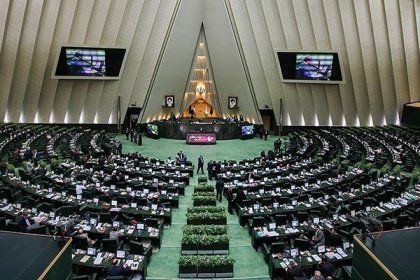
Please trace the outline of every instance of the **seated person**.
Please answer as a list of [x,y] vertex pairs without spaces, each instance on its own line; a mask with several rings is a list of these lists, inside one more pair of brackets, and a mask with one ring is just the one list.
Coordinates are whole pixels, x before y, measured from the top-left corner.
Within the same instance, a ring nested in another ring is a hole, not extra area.
[[[333,265],[329,262],[328,261],[327,257],[323,256],[322,255],[321,261],[318,263],[317,268],[318,271],[322,277],[327,278],[328,276],[332,276],[334,269]],[[314,278],[317,279],[319,278]]]
[[18,222],[18,226],[23,232],[27,232],[34,228],[38,227],[39,225],[40,224],[36,224],[32,219],[29,219],[28,214],[27,212],[23,212],[21,217]]
[[333,247],[342,247],[343,243],[342,236],[339,234],[337,232],[334,227],[331,231],[331,235],[329,239],[329,245]]
[[325,245],[325,236],[323,232],[318,224],[315,224],[315,233],[313,237],[312,238],[312,244],[314,248],[316,248],[321,245]]
[[290,266],[286,267],[286,279],[293,280],[297,278],[298,277],[304,277],[305,275],[300,265],[296,263],[297,262],[292,259],[289,261],[289,265]]
[[119,265],[119,260],[117,259],[113,259],[112,263],[112,267],[108,268],[107,272],[108,274],[108,276],[123,276],[128,275],[131,270],[130,269],[127,265]]
[[87,233],[82,230],[84,229],[80,228],[79,228],[73,236],[76,236],[80,238],[86,238],[89,246],[91,246],[96,243],[97,240],[93,240],[90,238],[89,237]]
[[325,279],[321,274],[321,272],[317,270],[316,272],[315,270],[314,276],[311,277],[310,280],[325,280]]

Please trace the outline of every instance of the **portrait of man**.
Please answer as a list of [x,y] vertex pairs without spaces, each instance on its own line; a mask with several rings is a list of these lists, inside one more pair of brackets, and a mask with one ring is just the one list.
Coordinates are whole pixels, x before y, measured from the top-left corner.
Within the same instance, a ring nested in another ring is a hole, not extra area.
[[172,95],[168,95],[166,96],[165,97],[165,106],[168,107],[173,107],[175,106],[174,101],[174,96]]
[[231,109],[236,109],[237,107],[237,97],[229,97],[228,100],[228,108]]

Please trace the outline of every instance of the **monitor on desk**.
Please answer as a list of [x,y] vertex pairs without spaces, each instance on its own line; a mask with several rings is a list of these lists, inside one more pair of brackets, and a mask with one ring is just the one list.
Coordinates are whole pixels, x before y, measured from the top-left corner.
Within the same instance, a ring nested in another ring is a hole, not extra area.
[[97,223],[97,219],[93,218],[90,218],[90,225],[96,226]]
[[299,249],[297,248],[292,248],[294,249],[290,249],[290,255],[292,258],[300,256],[299,255]]
[[137,204],[138,203],[134,202],[130,204],[131,208],[137,208]]
[[339,216],[338,214],[333,214],[333,220],[337,221]]
[[125,259],[126,257],[126,252],[123,250],[117,250],[116,253],[116,258],[121,259]]
[[117,201],[116,200],[112,200],[111,203],[112,206],[116,207],[117,205]]
[[314,225],[315,224],[319,224],[320,220],[319,217],[314,217],[313,220]]
[[292,223],[292,227],[298,227],[298,220],[293,220]]
[[350,243],[348,241],[344,241],[346,242],[343,242],[343,249],[345,250],[350,247]]
[[310,241],[309,239],[303,238],[296,238],[294,244],[294,246],[295,248],[300,250],[301,251],[305,251],[309,250],[311,246]]
[[143,223],[139,223],[136,225],[138,231],[139,230],[144,230],[145,228],[145,224]]
[[276,228],[276,223],[269,223],[268,225],[268,229],[271,230],[275,230]]
[[119,228],[120,224],[120,222],[118,221],[113,221],[112,225],[113,223],[113,227],[118,228]]
[[318,253],[322,253],[326,252],[326,250],[325,245],[319,245],[317,249],[318,251]]
[[90,256],[96,256],[96,248],[92,247],[88,247],[87,250],[87,255]]
[[152,210],[156,211],[158,207],[158,205],[156,204],[152,204],[151,207]]

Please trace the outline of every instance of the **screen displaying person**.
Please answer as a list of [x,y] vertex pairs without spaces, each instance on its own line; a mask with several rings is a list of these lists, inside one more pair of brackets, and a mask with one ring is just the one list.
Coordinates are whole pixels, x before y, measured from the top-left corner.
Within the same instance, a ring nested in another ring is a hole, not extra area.
[[328,71],[331,68],[327,67],[325,68],[327,69],[321,69],[320,66],[321,61],[319,60],[317,66],[313,61],[311,56],[305,56],[303,60],[300,64],[297,65],[297,72],[296,77],[297,79],[318,80],[326,80],[328,79],[327,75]]

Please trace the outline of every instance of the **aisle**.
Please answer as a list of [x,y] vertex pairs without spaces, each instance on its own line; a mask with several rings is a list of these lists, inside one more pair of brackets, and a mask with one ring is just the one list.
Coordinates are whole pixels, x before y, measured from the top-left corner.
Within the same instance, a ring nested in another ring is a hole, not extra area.
[[[154,253],[148,267],[148,275],[147,280],[158,280],[178,278],[178,259],[180,255],[182,232],[182,228],[186,223],[186,216],[187,208],[192,206],[192,186],[197,184],[197,175],[193,178],[191,178],[191,185],[186,188],[185,197],[180,197],[180,208],[173,211],[172,222],[172,226],[168,229],[164,229],[162,241],[162,247],[158,253]],[[247,227],[242,228],[239,224],[237,215],[230,215],[227,211],[227,202],[224,197],[222,201],[218,206],[225,206],[228,220],[228,232],[230,239],[230,254],[235,258],[234,273],[235,279],[251,279],[266,280],[270,279],[268,275],[268,266],[264,261],[262,253],[254,250],[251,245],[251,241]],[[209,183],[214,185],[214,180]]]
[[[180,150],[187,154],[189,160],[195,164],[199,155],[202,154],[206,162],[211,159],[223,160],[228,159],[233,159],[240,160],[246,158],[253,158],[259,155],[262,150],[267,150],[272,148],[275,137],[271,136],[268,142],[257,138],[245,141],[239,140],[226,140],[218,142],[216,145],[202,146],[186,145],[185,141],[179,140],[162,139],[156,140],[145,137],[143,139],[143,146],[138,146],[130,142],[125,140],[125,136],[119,135],[115,140],[123,142],[123,149],[124,153],[138,152],[147,156],[156,158],[165,159],[169,156],[174,157],[176,152]],[[192,186],[197,185],[197,174],[190,181],[190,186],[185,187],[185,197],[180,197],[179,205],[179,209],[173,209],[172,224],[170,228],[165,228],[162,237],[162,246],[158,253],[154,253],[148,267],[147,280],[165,280],[177,278],[179,269],[178,264],[181,248],[182,228],[186,223],[186,216],[187,208],[192,206],[192,196],[193,190]],[[249,279],[268,280],[268,266],[265,262],[262,253],[254,250],[251,245],[251,238],[246,227],[242,228],[239,224],[237,215],[231,215],[227,212],[228,224],[228,233],[230,237],[230,254],[234,257],[236,261],[234,265],[234,279]],[[223,198],[222,203],[218,204],[227,208],[227,200]],[[208,182],[214,186],[215,181]]]

